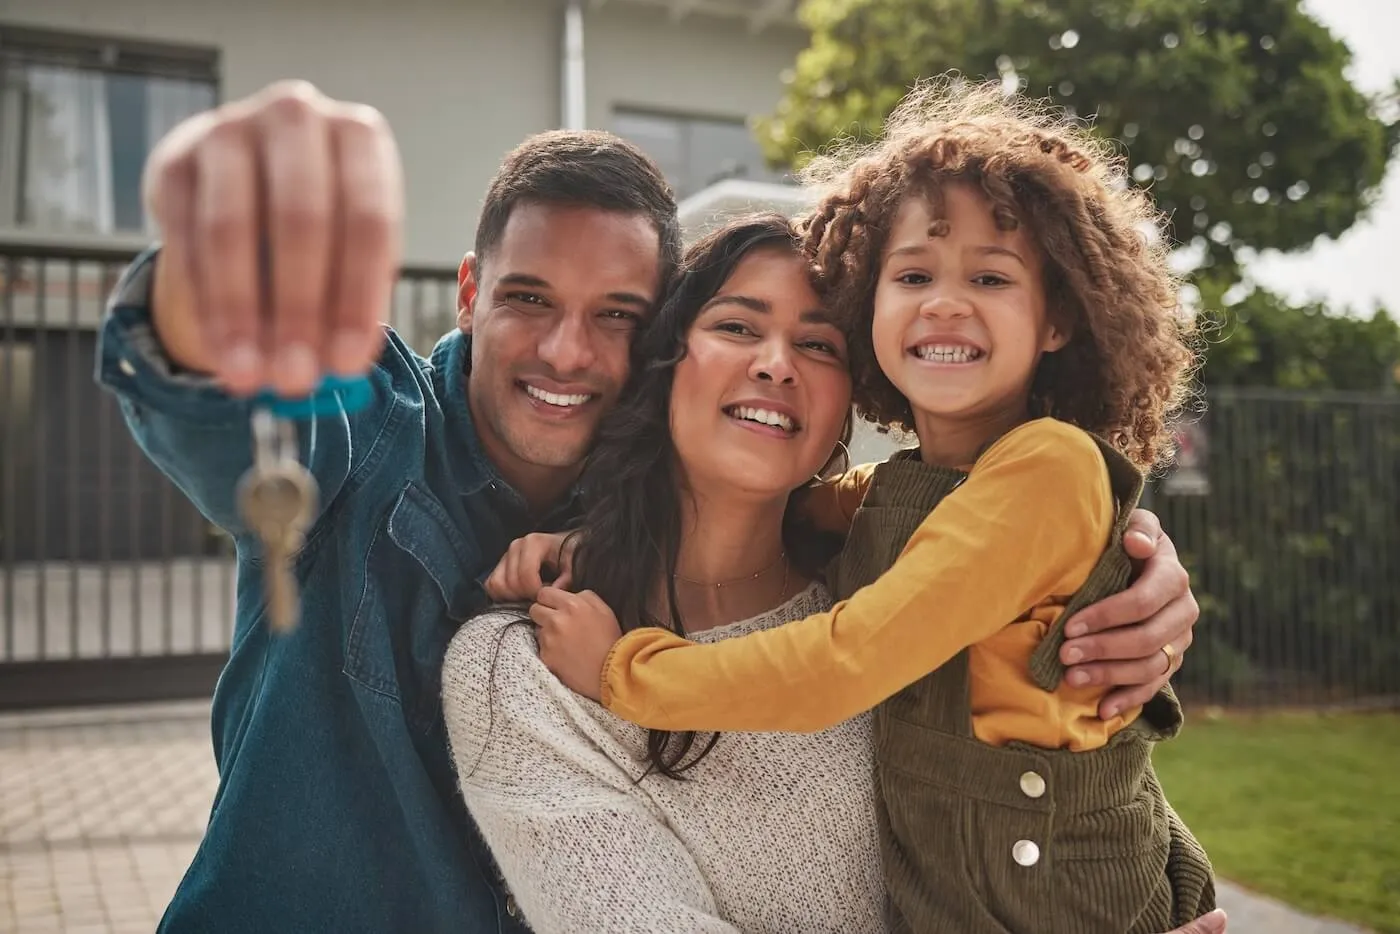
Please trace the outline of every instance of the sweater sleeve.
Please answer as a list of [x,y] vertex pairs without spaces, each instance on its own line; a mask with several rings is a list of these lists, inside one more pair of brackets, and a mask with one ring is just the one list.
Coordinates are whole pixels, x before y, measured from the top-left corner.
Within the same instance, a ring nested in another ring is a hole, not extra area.
[[775,629],[701,646],[655,626],[634,630],[617,642],[603,670],[604,705],[621,717],[646,727],[677,731],[812,731],[825,729],[869,709],[945,663],[959,651],[1011,623],[1048,596],[1077,591],[1092,565],[1084,556],[1100,554],[1108,542],[1114,509],[1106,465],[1092,437],[1065,423],[1043,418],[1014,429],[989,448],[973,467],[966,481],[923,520],[890,570],[828,611]]
[[603,753],[578,727],[587,703],[569,693],[538,661],[530,628],[487,622],[491,617],[469,623],[453,640],[443,668],[444,711],[461,794],[534,934],[593,932],[739,934],[738,929],[719,916],[715,900],[694,858],[623,768]]

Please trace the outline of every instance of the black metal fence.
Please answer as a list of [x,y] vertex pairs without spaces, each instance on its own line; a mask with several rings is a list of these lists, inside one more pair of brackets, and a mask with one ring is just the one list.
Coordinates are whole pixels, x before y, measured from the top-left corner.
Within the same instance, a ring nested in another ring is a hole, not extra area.
[[[114,401],[92,381],[96,332],[105,298],[133,251],[0,242],[0,708],[207,695],[226,654],[232,625],[234,581],[231,546],[150,463],[128,435]],[[1176,472],[1152,486],[1151,503],[1184,556],[1204,611],[1197,638],[1178,681],[1183,696],[1196,703],[1249,704],[1347,703],[1400,700],[1400,396],[1219,389],[1210,394],[1208,415],[1186,434],[1187,448]],[[455,271],[409,267],[396,292],[390,322],[413,346],[425,351],[454,325]]]
[[1196,430],[1186,434],[1185,466],[1154,488],[1152,504],[1189,567],[1202,611],[1196,642],[1178,679],[1184,697],[1220,704],[1389,704],[1400,701],[1400,394],[1303,393],[1266,389],[1220,388],[1209,393],[1209,411]]
[[[232,546],[145,457],[129,435],[115,401],[93,379],[97,331],[108,294],[135,253],[134,249],[0,241],[0,708],[196,696],[209,692],[227,654],[232,626],[234,575]],[[405,268],[389,320],[417,349],[427,350],[455,321],[455,269]]]

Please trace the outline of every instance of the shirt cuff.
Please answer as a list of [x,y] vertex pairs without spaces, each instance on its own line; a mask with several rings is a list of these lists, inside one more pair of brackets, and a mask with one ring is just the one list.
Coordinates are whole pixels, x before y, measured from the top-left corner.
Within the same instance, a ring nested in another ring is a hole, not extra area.
[[99,335],[95,378],[99,384],[113,393],[126,406],[212,427],[249,419],[251,401],[230,397],[211,376],[184,370],[171,360],[159,342],[150,313],[155,269],[160,249],[152,246],[130,264],[113,290]]

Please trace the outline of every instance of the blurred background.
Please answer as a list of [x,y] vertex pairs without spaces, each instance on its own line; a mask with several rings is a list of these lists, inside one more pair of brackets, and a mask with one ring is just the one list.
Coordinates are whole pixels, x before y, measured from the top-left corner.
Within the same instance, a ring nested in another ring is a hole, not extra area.
[[[1191,571],[1203,618],[1176,687],[1188,705],[1188,729],[1156,757],[1169,796],[1212,853],[1239,931],[1400,930],[1400,301],[1400,178],[1389,170],[1400,134],[1400,4],[1387,0],[405,0],[390,6],[361,0],[8,0],[0,6],[0,930],[150,930],[198,842],[214,789],[207,703],[229,643],[234,586],[231,547],[144,458],[90,374],[103,300],[126,263],[149,241],[138,181],[150,147],[180,119],[288,76],[308,79],[332,96],[376,105],[393,125],[405,163],[408,205],[405,265],[388,321],[423,352],[454,324],[456,263],[470,247],[480,199],[503,154],[530,133],[557,126],[612,129],[655,157],[677,189],[689,237],[731,212],[759,207],[798,211],[808,202],[790,172],[835,137],[872,134],[911,81],[953,69],[1058,103],[1119,144],[1136,183],[1149,187],[1170,218],[1184,296],[1208,335],[1202,407],[1180,426],[1181,455],[1148,494]],[[861,430],[856,459],[880,459],[898,440]]]

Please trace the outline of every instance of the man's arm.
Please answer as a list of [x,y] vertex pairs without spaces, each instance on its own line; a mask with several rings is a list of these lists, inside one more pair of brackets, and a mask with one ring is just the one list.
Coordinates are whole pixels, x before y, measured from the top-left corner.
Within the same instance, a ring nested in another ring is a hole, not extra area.
[[115,395],[136,442],[210,520],[238,537],[245,532],[234,501],[236,484],[252,460],[248,397],[268,386],[289,397],[305,396],[328,373],[371,376],[375,402],[353,415],[342,410],[300,425],[300,456],[317,480],[323,512],[339,497],[354,469],[373,458],[395,398],[389,384],[410,374],[412,353],[402,346],[385,348],[382,367],[372,368],[385,343],[379,322],[396,278],[402,215],[401,173],[395,143],[382,117],[369,108],[329,100],[304,82],[285,82],[181,122],[155,146],[143,176],[143,197],[163,244],[133,265],[117,288],[98,346],[97,380]]
[[[1069,684],[1119,686],[1102,700],[1098,709],[1102,719],[1110,719],[1126,709],[1142,705],[1162,689],[1182,664],[1182,656],[1193,641],[1193,629],[1199,617],[1199,608],[1189,587],[1189,576],[1181,563],[1173,543],[1162,530],[1155,514],[1137,509],[1125,533],[1124,548],[1141,568],[1129,589],[1083,609],[1067,622],[1060,658],[1068,668],[1064,677]],[[1174,651],[1170,660],[1162,648],[1169,644]]]
[[587,715],[536,659],[527,619],[513,625],[500,613],[472,620],[454,639],[442,669],[444,712],[461,792],[526,919],[536,934],[603,930],[623,934],[739,934],[738,929],[720,916],[714,897],[692,854],[628,775],[576,726]]
[[[1139,508],[1133,513],[1124,536],[1124,548],[1139,566],[1129,589],[1084,609],[1068,624],[1060,655],[1066,667],[1065,682],[1074,687],[1090,685],[1118,687],[1106,695],[1099,708],[1101,719],[1110,720],[1124,710],[1143,705],[1169,682],[1192,642],[1199,609],[1190,590],[1189,577],[1154,513]],[[806,487],[793,495],[800,514],[821,531],[846,534],[869,483],[874,465],[861,465],[827,483]],[[1171,664],[1163,646],[1172,648]]]

